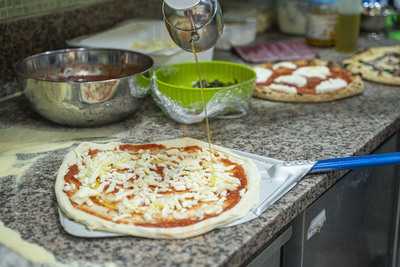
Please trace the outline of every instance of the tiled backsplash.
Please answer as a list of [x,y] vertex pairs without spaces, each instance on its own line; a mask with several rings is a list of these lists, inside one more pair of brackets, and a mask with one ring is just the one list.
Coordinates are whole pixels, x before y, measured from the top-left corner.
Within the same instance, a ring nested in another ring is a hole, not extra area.
[[[16,62],[28,56],[44,51],[65,48],[67,47],[65,41],[75,37],[107,29],[124,20],[140,17],[161,19],[161,0],[68,0],[62,0],[70,5],[49,10],[40,16],[34,16],[30,11],[29,15],[18,16],[8,19],[0,19],[0,67],[0,99],[13,93],[20,89],[14,83],[16,76],[14,68]],[[8,7],[12,3],[22,5],[22,2],[29,4],[55,1],[61,2],[61,0],[1,0],[0,10],[6,1]],[[77,8],[70,8],[72,3],[81,3]]]
[[54,10],[65,8],[77,7],[90,4],[107,1],[105,0],[0,0],[0,20],[21,17],[50,13]]

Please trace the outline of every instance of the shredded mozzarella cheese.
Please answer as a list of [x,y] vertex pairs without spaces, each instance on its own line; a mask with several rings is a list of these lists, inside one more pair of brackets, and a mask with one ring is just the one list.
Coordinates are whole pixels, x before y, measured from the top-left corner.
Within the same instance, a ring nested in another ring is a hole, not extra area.
[[[241,186],[241,180],[234,176],[232,171],[235,165],[226,165],[218,159],[219,154],[213,162],[209,162],[209,152],[203,150],[193,153],[175,148],[161,150],[155,153],[145,150],[130,153],[125,151],[114,150],[106,151],[98,151],[95,156],[85,155],[81,156],[81,161],[77,163],[79,171],[76,177],[81,183],[80,189],[72,195],[71,200],[79,205],[86,203],[89,206],[97,205],[89,197],[96,196],[104,202],[104,206],[111,209],[112,220],[116,221],[130,217],[132,213],[139,214],[144,222],[151,223],[160,218],[168,220],[194,218],[201,220],[206,215],[216,215],[223,211],[224,202],[227,198],[230,191],[238,190]],[[74,190],[74,184],[66,183],[64,187],[65,192]],[[242,190],[239,195],[243,196]]]

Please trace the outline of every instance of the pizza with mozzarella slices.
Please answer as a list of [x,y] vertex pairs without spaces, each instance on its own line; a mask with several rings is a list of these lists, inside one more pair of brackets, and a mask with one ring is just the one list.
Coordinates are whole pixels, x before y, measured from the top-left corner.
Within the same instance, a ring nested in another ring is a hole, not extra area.
[[292,102],[322,102],[331,101],[348,97],[362,93],[364,88],[361,78],[342,68],[330,62],[315,59],[311,60],[305,60],[264,64],[253,67],[257,75],[256,89],[254,95],[260,98],[277,101]]
[[364,79],[380,83],[391,85],[400,85],[400,45],[395,46],[377,47],[370,48],[364,51],[358,53],[343,62],[346,68],[352,72],[352,73],[361,75]]
[[260,176],[255,165],[251,160],[240,157],[223,148],[213,145],[210,152],[210,145],[194,139],[185,138],[143,145],[114,143],[106,144],[83,143],[67,154],[58,173],[55,188],[58,204],[63,213],[70,218],[87,226],[87,228],[150,238],[187,238],[205,233],[217,227],[225,225],[243,217],[257,204],[259,194]]

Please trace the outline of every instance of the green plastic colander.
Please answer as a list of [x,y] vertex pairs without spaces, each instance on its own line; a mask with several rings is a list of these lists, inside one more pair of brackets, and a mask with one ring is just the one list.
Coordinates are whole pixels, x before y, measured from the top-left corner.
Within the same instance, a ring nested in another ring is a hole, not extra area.
[[[203,108],[201,90],[198,88],[193,88],[193,84],[199,80],[197,67],[195,63],[183,63],[170,65],[159,68],[155,73],[157,86],[160,92],[179,103],[182,107],[191,108],[195,106]],[[243,99],[249,100],[255,87],[256,75],[253,69],[245,65],[241,64],[223,61],[201,61],[198,66],[203,79],[210,82],[216,80],[226,83],[238,82],[237,84],[225,87],[205,88],[204,93],[205,102],[207,103],[218,92],[225,90],[230,90],[232,94],[236,95]]]

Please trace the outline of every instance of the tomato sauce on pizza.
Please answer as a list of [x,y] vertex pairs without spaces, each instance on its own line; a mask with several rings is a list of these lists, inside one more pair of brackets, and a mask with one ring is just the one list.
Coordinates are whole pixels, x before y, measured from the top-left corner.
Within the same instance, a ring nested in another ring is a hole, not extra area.
[[234,162],[219,152],[213,151],[211,163],[208,149],[198,146],[168,147],[158,144],[148,144],[142,145],[122,144],[111,150],[89,149],[82,155],[77,163],[70,166],[64,177],[64,186],[63,190],[74,207],[84,212],[115,223],[136,225],[137,226],[167,228],[191,225],[220,214],[234,207],[240,200],[242,195],[246,192],[248,184],[248,178],[244,169],[239,163]]

